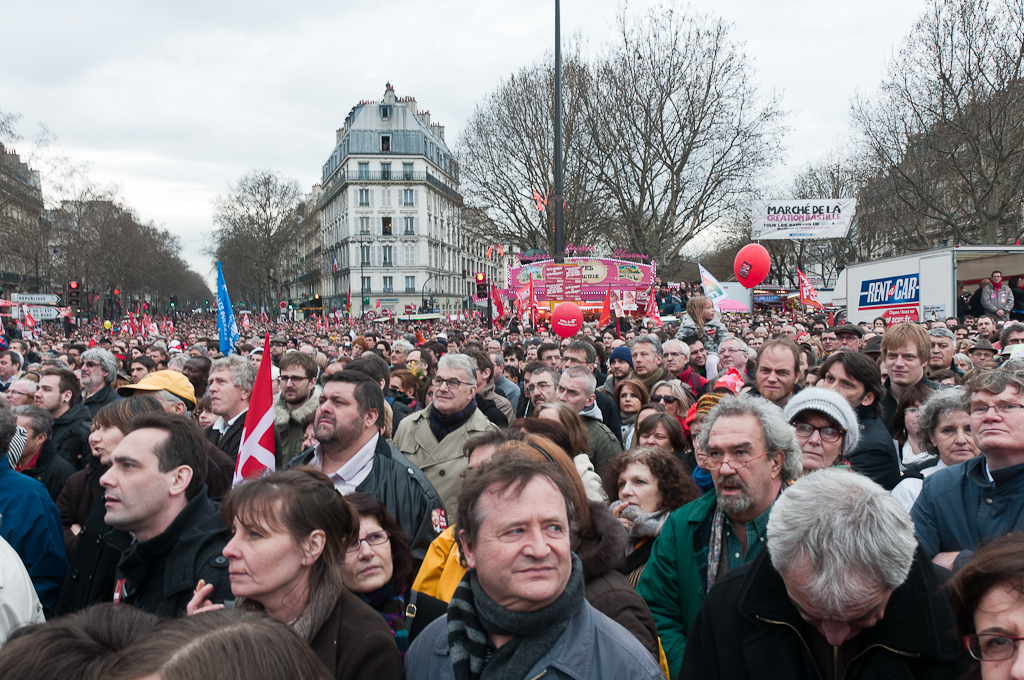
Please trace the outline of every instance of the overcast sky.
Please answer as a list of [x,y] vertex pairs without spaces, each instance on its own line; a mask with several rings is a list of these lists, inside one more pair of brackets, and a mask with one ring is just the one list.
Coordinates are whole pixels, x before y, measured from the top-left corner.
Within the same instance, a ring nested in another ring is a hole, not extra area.
[[[298,180],[306,191],[315,182],[347,112],[360,100],[380,98],[389,79],[400,96],[414,95],[445,129],[450,148],[478,102],[504,78],[539,59],[553,46],[553,2],[533,0],[392,0],[388,2],[179,2],[167,3],[52,0],[41,4],[5,2],[0,10],[0,69],[0,110],[22,114],[21,131],[27,138],[44,122],[73,161],[91,164],[94,179],[120,188],[123,199],[144,218],[181,236],[191,266],[209,278],[212,264],[201,252],[211,230],[212,199],[253,168],[272,168]],[[925,7],[921,0],[869,0],[834,2],[803,0],[695,0],[694,10],[714,13],[731,23],[755,63],[761,88],[781,91],[791,130],[778,177],[787,178],[850,134],[849,109],[852,95],[877,89],[885,64]],[[595,53],[610,38],[621,0],[562,0],[562,38],[579,33]],[[633,0],[627,10],[636,14],[658,2]]]

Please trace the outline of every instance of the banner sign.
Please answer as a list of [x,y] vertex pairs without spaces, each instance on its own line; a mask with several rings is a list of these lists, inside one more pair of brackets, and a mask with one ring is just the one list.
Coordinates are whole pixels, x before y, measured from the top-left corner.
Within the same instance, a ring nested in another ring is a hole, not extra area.
[[652,286],[655,276],[655,263],[650,265],[613,259],[580,257],[565,259],[565,264],[557,264],[550,261],[533,263],[521,266],[507,266],[508,287],[518,291],[527,286],[532,276],[538,301],[603,301],[610,283],[613,291],[633,292],[637,301],[647,300],[646,291]]
[[801,305],[815,307],[823,311],[823,306],[818,299],[816,290],[801,270],[797,269],[798,275],[800,301]]
[[712,300],[717,309],[717,302],[728,297],[728,295],[714,276],[698,263],[699,271],[705,296]]
[[793,240],[842,238],[847,235],[855,213],[856,199],[824,199],[814,200],[754,201],[752,208],[752,240]]
[[916,307],[919,301],[919,273],[862,281],[858,309],[863,310],[904,306],[912,306]]

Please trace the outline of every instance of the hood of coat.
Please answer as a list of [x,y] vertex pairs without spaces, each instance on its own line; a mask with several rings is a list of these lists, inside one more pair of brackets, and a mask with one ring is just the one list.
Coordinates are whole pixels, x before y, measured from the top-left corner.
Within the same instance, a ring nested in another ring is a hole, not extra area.
[[595,535],[588,537],[578,537],[578,542],[574,547],[574,551],[580,558],[583,566],[584,580],[589,581],[593,578],[614,570],[624,568],[629,537],[625,529],[613,515],[606,504],[590,501],[589,507]]
[[310,398],[297,409],[293,410],[288,410],[284,400],[283,392],[279,392],[274,399],[274,419],[275,425],[282,426],[287,424],[293,420],[300,424],[307,418],[313,415],[318,408],[320,395],[322,391],[321,386],[315,386]]

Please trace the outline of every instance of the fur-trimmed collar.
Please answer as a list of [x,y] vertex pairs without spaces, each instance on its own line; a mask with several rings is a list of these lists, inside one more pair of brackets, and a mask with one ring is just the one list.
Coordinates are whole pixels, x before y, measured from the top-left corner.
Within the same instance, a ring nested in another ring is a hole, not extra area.
[[585,581],[589,581],[593,578],[614,570],[620,570],[625,566],[626,550],[629,539],[624,527],[612,514],[605,503],[590,501],[589,504],[592,523],[594,527],[594,536],[579,538],[579,544],[573,549],[581,559]]
[[[341,588],[328,579],[312,596],[311,600],[296,620],[290,624],[294,631],[300,635],[307,643],[311,643],[333,612],[339,599],[343,595]],[[235,599],[234,608],[250,611],[265,612],[265,607],[259,602],[243,597]]]
[[279,392],[274,399],[274,421],[276,426],[283,426],[288,424],[292,420],[300,424],[308,417],[313,415],[318,407],[320,395],[322,391],[321,386],[315,386],[314,390],[310,398],[297,409],[292,411],[287,409],[284,399],[283,392]]

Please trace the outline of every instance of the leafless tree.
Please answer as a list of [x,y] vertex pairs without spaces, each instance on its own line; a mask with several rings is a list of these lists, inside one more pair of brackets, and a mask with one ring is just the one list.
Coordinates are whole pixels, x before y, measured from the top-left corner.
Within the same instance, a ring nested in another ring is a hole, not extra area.
[[670,7],[655,7],[636,20],[623,13],[618,18],[618,38],[594,68],[594,85],[587,90],[586,116],[591,142],[585,147],[607,198],[613,206],[616,239],[629,251],[646,253],[659,261],[659,271],[670,277],[681,262],[679,250],[692,239],[730,216],[748,199],[767,170],[776,164],[784,131],[783,115],[777,96],[758,92],[752,63],[723,21]]
[[1020,233],[1020,207],[1024,184],[1024,74],[1024,0],[930,0],[926,11],[889,65],[883,84],[876,96],[858,96],[853,103],[854,118],[878,172],[872,188],[876,212],[895,221],[889,227],[902,241],[901,247],[930,247],[943,238],[962,244],[1003,244]]

